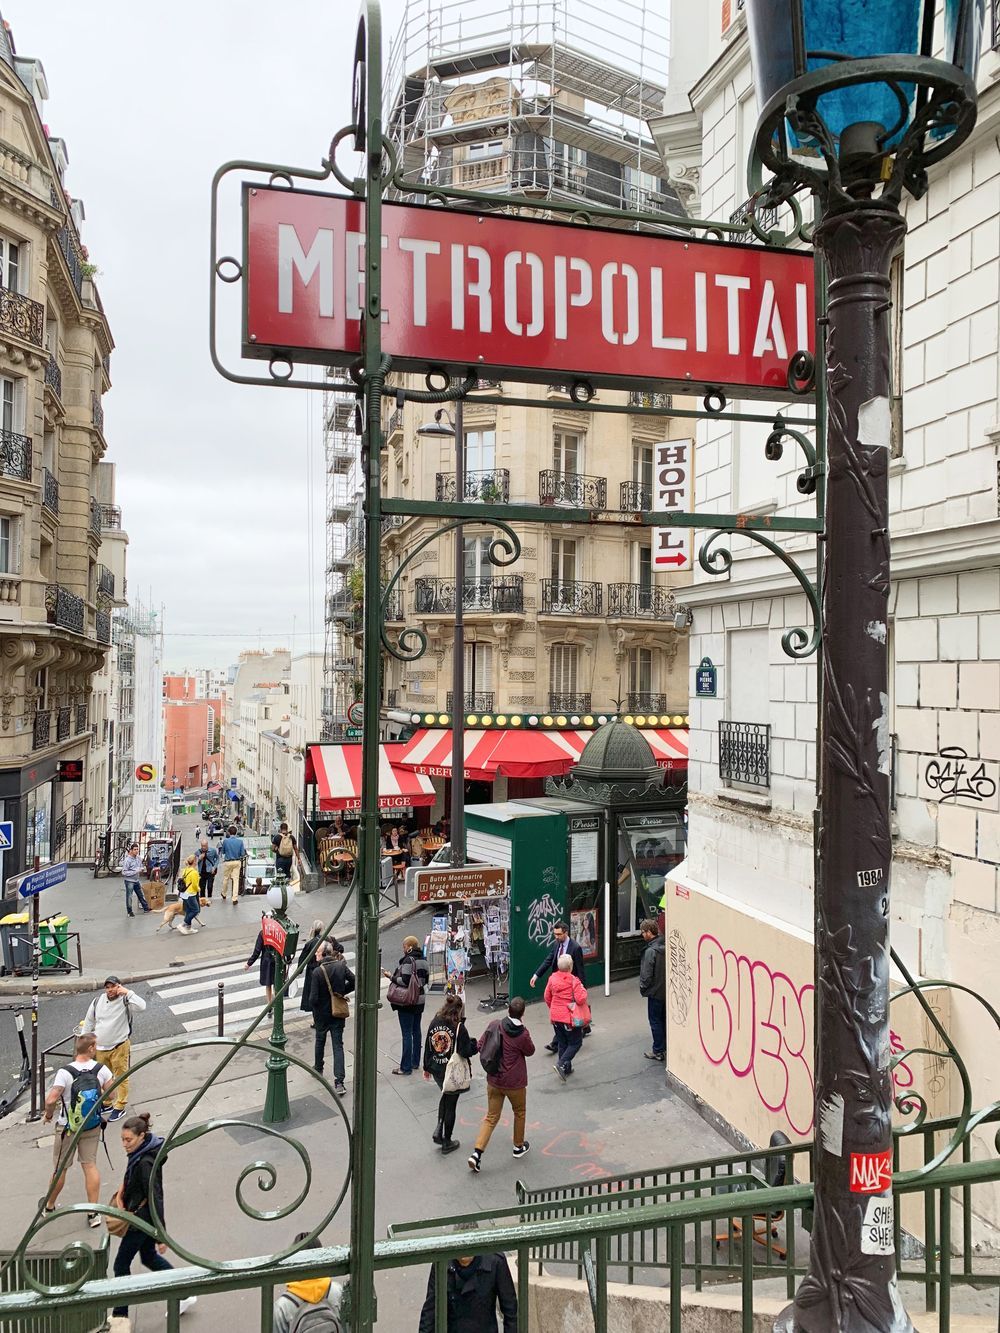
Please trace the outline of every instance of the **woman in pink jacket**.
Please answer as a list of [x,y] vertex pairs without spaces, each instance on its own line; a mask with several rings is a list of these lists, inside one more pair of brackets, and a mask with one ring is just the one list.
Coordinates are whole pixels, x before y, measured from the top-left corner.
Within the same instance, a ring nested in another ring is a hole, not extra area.
[[573,962],[568,953],[558,957],[556,969],[552,972],[546,985],[544,997],[556,1035],[557,1056],[554,1068],[563,1082],[572,1071],[572,1062],[582,1043],[584,1026],[590,1021],[590,1012],[587,1000],[587,990],[579,979],[572,972]]

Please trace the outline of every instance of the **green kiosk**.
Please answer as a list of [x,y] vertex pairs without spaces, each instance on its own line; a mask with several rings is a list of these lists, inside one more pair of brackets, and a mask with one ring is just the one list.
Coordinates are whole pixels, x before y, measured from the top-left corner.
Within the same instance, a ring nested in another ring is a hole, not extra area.
[[508,868],[510,889],[510,958],[509,993],[540,1000],[541,989],[530,990],[529,979],[551,946],[553,925],[564,920],[585,954],[588,987],[637,975],[643,946],[638,927],[644,917],[657,918],[667,873],[686,856],[686,763],[670,770],[660,768],[646,739],[630,724],[614,719],[593,733],[575,767],[564,777],[547,779],[547,796],[466,808],[468,860]]

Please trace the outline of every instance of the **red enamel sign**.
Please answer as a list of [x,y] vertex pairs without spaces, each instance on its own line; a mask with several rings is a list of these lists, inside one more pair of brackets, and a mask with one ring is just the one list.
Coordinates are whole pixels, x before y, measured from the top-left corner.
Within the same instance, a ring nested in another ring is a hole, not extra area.
[[278,953],[283,955],[287,936],[285,928],[273,917],[264,917],[261,924],[261,931],[264,945],[272,948]]
[[[707,385],[740,390],[746,396],[785,398],[788,361],[797,350],[814,351],[813,263],[811,253],[711,242],[422,206],[386,204],[383,209],[381,294],[383,347],[398,369],[500,370],[520,379],[586,378],[596,383],[645,385],[657,382],[702,393]],[[343,364],[358,356],[364,287],[364,205],[356,200],[282,188],[245,185],[244,355]]]

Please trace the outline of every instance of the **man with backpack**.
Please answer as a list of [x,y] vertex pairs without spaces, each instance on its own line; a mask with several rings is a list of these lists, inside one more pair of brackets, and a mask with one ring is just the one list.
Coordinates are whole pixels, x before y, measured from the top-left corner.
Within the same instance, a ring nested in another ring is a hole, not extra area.
[[[96,1038],[96,1057],[99,1063],[108,1067],[114,1079],[128,1072],[130,1060],[130,1041],[133,1023],[133,1010],[143,1011],[146,1007],[146,1001],[120,984],[119,978],[113,974],[106,979],[103,992],[92,1001],[82,1025],[84,1033],[93,1033]],[[115,1089],[114,1108],[108,1117],[109,1122],[124,1118],[128,1097],[128,1081],[127,1076]]]
[[[339,1314],[343,1293],[342,1287],[327,1277],[313,1277],[290,1283],[275,1303],[271,1333],[343,1333]],[[295,1237],[296,1245],[306,1240],[309,1233],[303,1232]]]
[[[81,1164],[88,1203],[95,1205],[99,1202],[100,1177],[97,1165],[97,1154],[103,1130],[102,1106],[103,1090],[112,1079],[111,1071],[96,1060],[96,1036],[91,1031],[76,1038],[74,1060],[56,1072],[45,1099],[44,1120],[50,1124],[56,1115],[52,1181],[46,1204],[46,1212],[53,1211],[65,1183],[67,1170],[75,1157]],[[96,1228],[102,1224],[98,1212],[88,1212],[89,1226]],[[71,1148],[72,1137],[77,1129],[82,1129]]]
[[295,838],[290,832],[287,822],[282,822],[278,832],[271,839],[275,852],[275,870],[277,875],[283,875],[287,878],[291,877],[293,858],[297,860],[300,872],[302,867],[301,856]]
[[509,1000],[507,1017],[490,1023],[479,1041],[480,1062],[487,1075],[487,1111],[479,1131],[474,1148],[468,1159],[470,1169],[478,1173],[481,1167],[482,1156],[501,1117],[505,1100],[509,1102],[513,1113],[513,1156],[520,1159],[529,1149],[529,1143],[525,1140],[527,1071],[525,1058],[534,1054],[535,1048],[528,1030],[522,1022],[526,1004],[522,997],[516,996]]

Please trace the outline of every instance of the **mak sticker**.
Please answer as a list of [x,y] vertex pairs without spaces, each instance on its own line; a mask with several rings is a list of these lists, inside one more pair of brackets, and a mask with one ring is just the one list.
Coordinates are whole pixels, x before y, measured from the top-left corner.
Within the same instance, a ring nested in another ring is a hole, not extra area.
[[867,1255],[887,1255],[894,1253],[894,1203],[891,1195],[885,1198],[873,1197],[868,1201],[861,1228],[861,1252]]
[[883,1193],[891,1188],[892,1180],[892,1149],[876,1153],[851,1153],[850,1162],[850,1192],[870,1194]]

